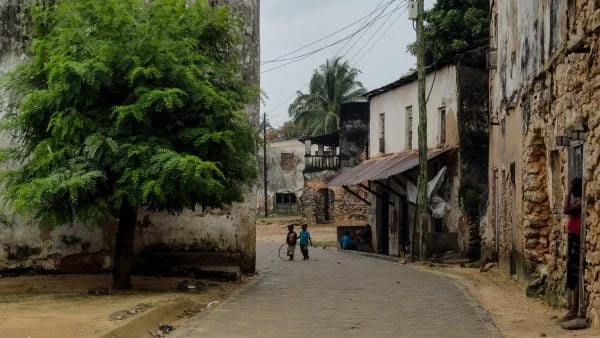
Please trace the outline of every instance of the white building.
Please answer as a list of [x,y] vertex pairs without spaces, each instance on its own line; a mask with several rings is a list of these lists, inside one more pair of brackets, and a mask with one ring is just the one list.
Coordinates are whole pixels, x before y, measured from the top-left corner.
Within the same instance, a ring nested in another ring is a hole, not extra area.
[[[449,251],[462,252],[474,259],[479,258],[479,234],[480,204],[487,188],[488,96],[487,72],[485,62],[486,43],[482,43],[474,49],[460,51],[427,68],[426,87],[427,108],[428,178],[430,185],[430,219],[428,231],[426,235],[428,254],[443,254]],[[417,76],[416,71],[394,82],[371,91],[367,94],[370,105],[369,159],[333,179],[328,185],[347,187],[358,186],[369,192],[367,200],[369,222],[373,228],[373,247],[381,254],[398,255],[408,252],[411,244],[419,242],[415,219],[415,202],[418,173],[418,126],[419,122]],[[414,245],[415,253],[419,245]]]

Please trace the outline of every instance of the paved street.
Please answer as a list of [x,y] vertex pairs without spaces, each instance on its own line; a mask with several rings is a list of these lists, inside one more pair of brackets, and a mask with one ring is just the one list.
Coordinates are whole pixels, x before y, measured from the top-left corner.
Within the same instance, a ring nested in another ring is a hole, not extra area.
[[446,337],[491,337],[492,335],[481,320],[476,307],[452,282],[439,276],[394,263],[331,250],[311,248],[311,261],[280,261],[276,252],[279,245],[271,242],[258,242],[257,247],[258,268],[261,273],[260,280],[208,314],[175,331],[172,336],[181,337]]

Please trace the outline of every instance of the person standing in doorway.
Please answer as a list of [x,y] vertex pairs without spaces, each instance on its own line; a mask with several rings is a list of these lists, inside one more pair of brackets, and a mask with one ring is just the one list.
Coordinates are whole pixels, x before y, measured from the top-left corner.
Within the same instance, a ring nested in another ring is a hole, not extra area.
[[581,213],[582,181],[580,178],[576,178],[571,181],[569,192],[565,195],[563,205],[563,213],[569,216],[566,229],[568,238],[567,245],[567,268],[566,285],[571,294],[571,305],[569,310],[562,320],[569,320],[577,317],[579,304],[579,289],[580,249]]

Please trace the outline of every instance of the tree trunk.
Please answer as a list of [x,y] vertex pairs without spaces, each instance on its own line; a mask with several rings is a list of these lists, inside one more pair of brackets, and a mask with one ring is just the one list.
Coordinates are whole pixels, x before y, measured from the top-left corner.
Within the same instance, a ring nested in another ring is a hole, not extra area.
[[132,285],[131,280],[131,271],[133,252],[135,226],[136,224],[137,210],[129,205],[128,203],[124,202],[119,211],[119,221],[115,245],[115,252],[114,256],[112,288],[122,290],[131,289]]

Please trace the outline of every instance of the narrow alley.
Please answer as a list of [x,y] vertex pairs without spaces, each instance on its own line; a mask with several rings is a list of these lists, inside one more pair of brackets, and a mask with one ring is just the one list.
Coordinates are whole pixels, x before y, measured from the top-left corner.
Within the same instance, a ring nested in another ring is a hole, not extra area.
[[278,242],[257,241],[257,263],[261,276],[256,282],[204,316],[194,320],[174,333],[173,337],[301,337],[306,335],[324,337],[493,337],[500,336],[476,302],[470,301],[450,280],[405,266],[389,262],[328,249],[311,248],[311,260],[307,262],[300,260],[292,262],[282,261],[277,257]]

